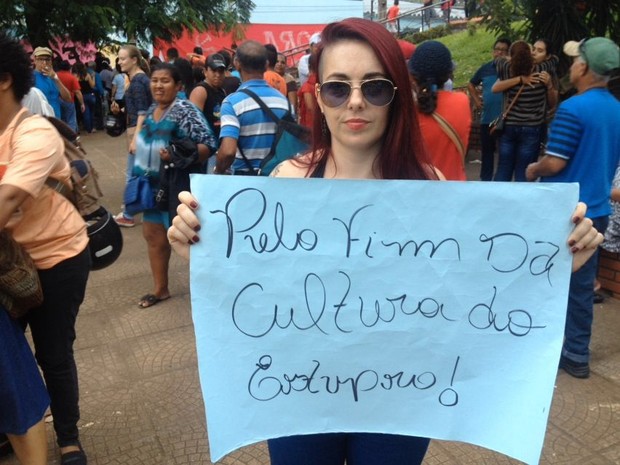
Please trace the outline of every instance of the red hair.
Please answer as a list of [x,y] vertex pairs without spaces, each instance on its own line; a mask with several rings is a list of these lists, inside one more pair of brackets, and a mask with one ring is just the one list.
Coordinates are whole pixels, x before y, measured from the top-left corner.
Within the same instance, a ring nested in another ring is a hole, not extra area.
[[[420,129],[415,112],[411,86],[406,65],[397,41],[387,29],[378,23],[358,18],[349,18],[344,20],[328,24],[321,34],[321,40],[315,58],[318,70],[324,49],[342,40],[353,40],[363,42],[371,47],[384,70],[387,78],[391,80],[397,89],[394,99],[390,105],[387,127],[378,157],[378,166],[381,178],[386,179],[437,179],[436,174],[429,168],[432,164],[423,144]],[[325,127],[322,113],[316,110],[313,123],[313,148],[310,160],[310,167],[324,163],[331,150],[331,135],[328,130],[323,132],[321,126]],[[321,80],[320,74],[317,80]]]

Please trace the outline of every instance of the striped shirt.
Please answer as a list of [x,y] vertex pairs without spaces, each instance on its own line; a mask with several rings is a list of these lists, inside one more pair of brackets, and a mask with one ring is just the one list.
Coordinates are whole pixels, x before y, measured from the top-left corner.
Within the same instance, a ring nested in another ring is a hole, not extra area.
[[[506,125],[533,126],[537,126],[543,124],[545,120],[547,108],[547,89],[545,83],[538,83],[533,86],[525,85],[518,99],[510,111],[506,119]],[[504,58],[500,58],[495,61],[498,76],[500,80],[504,80],[515,77],[511,75],[510,68],[510,62]],[[557,57],[553,56],[550,59],[542,63],[535,65],[533,73],[546,71],[553,76],[558,61]],[[506,108],[512,102],[521,86],[517,85],[504,92],[504,107]]]
[[[248,166],[238,150],[241,149],[254,168],[258,168],[262,160],[269,152],[275,137],[277,126],[261,109],[258,103],[251,96],[238,91],[225,98],[222,104],[220,139],[227,137],[236,139],[238,148],[235,161],[232,166],[233,172],[237,170],[248,171]],[[258,95],[264,102],[278,117],[282,117],[288,112],[289,106],[288,100],[279,92],[269,86],[265,80],[250,80],[242,84],[239,89],[249,89]]]

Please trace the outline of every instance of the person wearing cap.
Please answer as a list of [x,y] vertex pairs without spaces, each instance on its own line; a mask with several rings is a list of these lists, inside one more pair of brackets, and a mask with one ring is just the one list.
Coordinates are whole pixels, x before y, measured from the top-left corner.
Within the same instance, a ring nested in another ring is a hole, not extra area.
[[41,90],[52,107],[57,118],[61,118],[61,99],[67,102],[72,102],[71,94],[58,77],[52,66],[52,62],[53,54],[52,50],[47,47],[36,47],[33,53],[35,69],[34,71],[35,83],[35,87]]
[[222,103],[220,141],[214,172],[222,174],[229,172],[238,175],[248,175],[255,174],[261,162],[270,151],[277,129],[269,115],[262,111],[253,97],[242,91],[246,89],[256,94],[279,119],[283,117],[289,112],[289,103],[285,96],[268,85],[263,76],[267,66],[267,51],[263,45],[255,41],[246,41],[238,47],[235,61],[240,70],[243,82],[238,91],[227,96]]
[[195,86],[190,95],[189,100],[197,106],[203,113],[214,132],[215,137],[219,142],[219,138],[221,123],[220,118],[222,102],[226,96],[226,92],[223,88],[224,78],[225,80],[226,65],[223,57],[218,54],[211,54],[206,61],[206,67],[204,71],[204,80]]
[[300,86],[304,84],[308,78],[310,73],[309,66],[309,61],[312,55],[314,55],[321,40],[321,36],[318,32],[313,34],[310,38],[309,44],[310,44],[309,52],[300,59],[298,63],[298,69],[300,84]]
[[[569,72],[570,81],[577,90],[577,94],[561,103],[551,125],[545,156],[539,161],[528,166],[526,173],[527,179],[531,181],[541,177],[541,182],[579,182],[579,200],[588,204],[587,215],[600,233],[605,231],[611,211],[609,199],[613,179],[620,157],[620,102],[606,89],[610,74],[620,67],[620,48],[608,38],[596,37],[580,42],[569,41],[564,47],[564,53],[574,59]],[[572,273],[570,284],[565,335],[559,366],[574,378],[587,378],[589,374],[590,344],[593,314],[593,286],[597,271],[598,257],[596,252],[579,271]]]
[[447,180],[466,180],[464,160],[468,144],[471,124],[471,112],[467,95],[462,92],[452,92],[444,90],[445,83],[450,79],[454,66],[449,48],[437,41],[426,41],[417,47],[408,64],[409,71],[417,101],[416,110],[424,141],[435,167],[443,173]]

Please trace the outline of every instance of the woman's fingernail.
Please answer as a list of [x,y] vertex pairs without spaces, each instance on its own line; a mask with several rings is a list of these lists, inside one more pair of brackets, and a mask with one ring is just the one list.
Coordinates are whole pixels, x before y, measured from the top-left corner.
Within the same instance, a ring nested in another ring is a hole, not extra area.
[[198,207],[198,204],[196,202],[192,201],[191,203],[190,201],[190,207],[194,209]]
[[196,232],[199,232],[201,230],[201,226],[199,225],[196,226],[192,229]]
[[578,224],[580,220],[580,218],[578,217],[573,217],[573,220],[572,220],[574,224]]
[[193,245],[193,242],[190,240],[187,241],[188,245]]
[[572,247],[573,246],[577,243],[576,242],[575,240],[570,240],[568,244]]
[[571,248],[571,252],[573,253],[577,253],[579,250],[579,248],[575,246]]
[[200,239],[199,238],[196,234],[192,239],[193,242],[195,243],[199,242]]

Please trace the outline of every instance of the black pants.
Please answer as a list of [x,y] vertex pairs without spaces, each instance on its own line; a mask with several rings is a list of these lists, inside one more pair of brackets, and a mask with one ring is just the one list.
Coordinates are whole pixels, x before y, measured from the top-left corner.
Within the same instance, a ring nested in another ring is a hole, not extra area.
[[51,401],[51,409],[59,447],[77,445],[79,441],[77,423],[79,419],[79,396],[77,372],[73,350],[73,343],[76,337],[75,324],[80,305],[83,301],[90,268],[90,256],[88,246],[83,252],[58,264],[50,269],[39,271],[45,301],[41,306],[31,310],[24,318],[24,323],[30,326],[35,349],[35,357],[43,373]]

